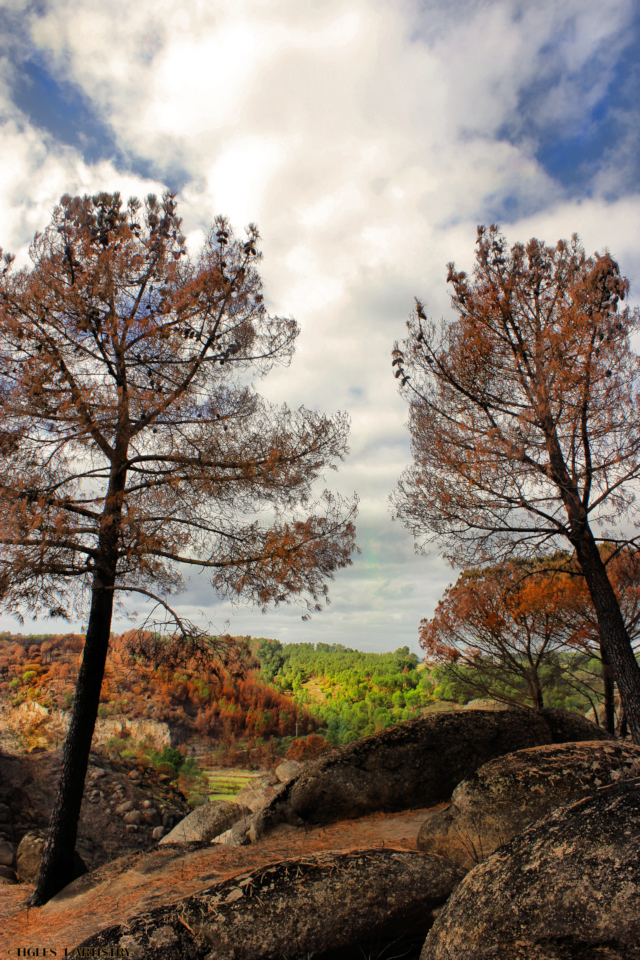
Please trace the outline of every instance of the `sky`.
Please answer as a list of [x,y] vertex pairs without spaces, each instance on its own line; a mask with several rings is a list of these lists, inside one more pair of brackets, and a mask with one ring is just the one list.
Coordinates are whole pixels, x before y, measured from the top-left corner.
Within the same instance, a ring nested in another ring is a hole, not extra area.
[[[455,0],[135,0],[0,0],[0,245],[27,266],[29,241],[46,226],[60,196],[119,190],[123,197],[176,190],[189,250],[195,256],[215,215],[227,214],[238,235],[252,220],[260,226],[265,303],[271,313],[296,318],[301,329],[294,361],[255,384],[267,400],[351,416],[350,454],[337,473],[327,471],[325,487],[360,500],[356,539],[361,551],[328,587],[332,603],[305,623],[296,604],[267,612],[218,601],[205,577],[193,575],[179,601],[178,610],[221,631],[277,638],[284,642],[325,642],[381,652],[406,645],[418,654],[418,626],[458,574],[436,552],[416,556],[411,535],[391,519],[388,497],[411,457],[406,405],[397,392],[389,356],[418,296],[432,318],[453,318],[446,281],[448,261],[467,271],[472,267],[477,224],[499,223],[509,242],[537,237],[549,244],[578,232],[589,254],[609,249],[630,281],[633,306],[640,290],[640,5],[634,0]],[[0,629],[39,633],[70,628],[58,621],[18,622],[0,614]]]

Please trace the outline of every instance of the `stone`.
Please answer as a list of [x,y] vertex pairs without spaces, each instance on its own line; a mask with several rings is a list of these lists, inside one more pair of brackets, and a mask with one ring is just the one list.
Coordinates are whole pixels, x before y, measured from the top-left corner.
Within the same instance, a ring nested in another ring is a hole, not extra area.
[[141,776],[140,772],[135,769],[130,771],[127,778],[133,781],[136,780],[140,780]]
[[283,783],[287,783],[298,775],[303,768],[303,765],[297,761],[293,760],[286,760],[277,766],[275,770],[275,774],[278,780]]
[[139,824],[142,818],[141,812],[137,810],[132,810],[124,814],[124,820],[126,824]]
[[591,796],[559,809],[537,822],[468,873],[443,909],[426,938],[420,960],[575,960],[637,960],[640,941],[640,777],[598,788]]
[[132,800],[128,800],[116,806],[115,811],[117,815],[123,815],[131,811],[134,805]]
[[[35,884],[39,873],[42,854],[46,839],[34,832],[28,832],[23,836],[16,853],[16,870],[18,878],[21,883]],[[72,876],[71,880],[78,878],[87,872],[87,867],[77,851],[74,851]]]
[[196,841],[203,842],[209,842],[215,837],[229,829],[238,821],[251,815],[250,809],[241,804],[225,801],[207,801],[182,820],[165,836],[161,839],[160,844],[184,843]]
[[150,800],[146,799],[141,803],[142,808],[146,809],[151,808],[152,804]]
[[15,852],[13,844],[6,840],[0,840],[0,865],[10,867],[14,864]]
[[282,785],[280,780],[273,774],[268,773],[254,778],[242,788],[235,797],[235,801],[244,805],[250,808],[253,813],[266,807],[276,794]]
[[231,829],[229,829],[218,836],[211,842],[233,847],[238,847],[247,845],[251,843],[250,834],[250,830],[252,818],[239,820]]
[[17,882],[17,878],[15,872],[11,867],[6,865],[0,864],[0,877],[11,882]]
[[[604,704],[599,704],[595,713],[593,707],[585,714],[585,718],[604,727],[606,724],[606,713]],[[617,726],[620,718],[620,707],[621,703],[619,695],[617,693],[614,697],[614,721]]]
[[438,910],[462,879],[463,872],[445,860],[414,851],[377,849],[346,853],[325,853],[261,866],[167,906],[159,907],[122,925],[103,930],[78,945],[78,949],[106,950],[124,946],[137,948],[141,957],[153,956],[159,937],[170,943],[170,960],[207,956],[219,960],[263,960],[275,958],[335,955],[340,957],[405,956],[409,946],[415,956]]
[[134,833],[138,832],[139,828],[138,824],[129,823],[125,825],[125,829],[127,832]]
[[163,837],[165,833],[165,828],[161,825],[155,827],[152,832],[152,838],[156,841],[160,841]]
[[520,749],[569,740],[612,740],[609,734],[580,717],[561,710],[510,709],[503,711],[472,710],[432,714],[402,723],[306,762],[303,770],[296,778],[281,786],[266,806],[254,817],[250,833],[253,843],[283,822],[299,825],[324,823],[361,816],[379,810],[391,811],[432,806],[450,798],[456,786],[488,761]]
[[547,816],[556,808],[591,794],[601,786],[629,777],[640,776],[640,747],[607,742],[588,741],[580,743],[555,744],[517,751],[487,763],[454,790],[450,807],[430,815],[421,828],[417,840],[417,847],[424,852],[445,856],[466,869],[472,868],[535,821]]
[[149,825],[155,828],[161,825],[162,821],[160,815],[156,809],[152,807],[147,807],[142,810],[142,821],[147,825]]

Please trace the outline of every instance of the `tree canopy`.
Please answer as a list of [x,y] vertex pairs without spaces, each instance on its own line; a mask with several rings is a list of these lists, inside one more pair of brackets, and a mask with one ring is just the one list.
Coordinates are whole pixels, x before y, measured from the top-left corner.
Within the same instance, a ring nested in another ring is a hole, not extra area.
[[640,322],[638,311],[620,307],[629,287],[609,253],[587,257],[576,236],[551,247],[535,239],[509,247],[496,226],[479,228],[473,277],[448,264],[455,320],[438,324],[428,320],[420,300],[408,324],[409,338],[394,347],[392,365],[410,409],[413,463],[403,474],[393,497],[394,514],[413,533],[418,551],[435,541],[449,560],[461,566],[555,553],[570,543],[586,581],[597,615],[602,637],[636,743],[640,741],[640,674],[618,604],[597,545],[606,539],[621,548],[638,544],[638,525],[634,502],[636,484],[640,476],[640,408],[637,385],[640,360],[629,343]]
[[226,219],[217,217],[195,264],[189,258],[174,195],[123,204],[118,193],[62,198],[47,229],[31,245],[32,268],[16,271],[6,255],[0,285],[0,598],[5,610],[68,616],[73,609],[88,614],[86,640],[63,762],[63,772],[34,902],[43,903],[70,880],[77,821],[108,646],[115,595],[141,595],[155,603],[154,628],[185,639],[185,655],[233,660],[238,648],[227,638],[208,639],[209,630],[181,617],[171,599],[183,586],[183,568],[207,572],[216,596],[251,601],[262,607],[294,599],[318,610],[334,571],[348,564],[354,548],[356,505],[325,492],[319,503],[310,503],[313,483],[347,453],[348,417],[270,406],[246,381],[290,360],[298,332],[296,321],[267,314],[258,269],[258,229],[250,224],[245,241],[235,238]]

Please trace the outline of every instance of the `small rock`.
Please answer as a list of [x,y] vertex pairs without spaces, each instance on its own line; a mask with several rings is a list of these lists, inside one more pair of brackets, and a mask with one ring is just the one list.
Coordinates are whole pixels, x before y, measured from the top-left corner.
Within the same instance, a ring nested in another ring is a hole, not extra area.
[[152,805],[151,801],[147,799],[142,802],[141,806],[146,809],[150,808]]
[[130,771],[128,775],[128,779],[133,780],[139,780],[141,775],[140,774],[138,770],[135,769]]
[[153,829],[152,833],[152,837],[156,842],[162,839],[165,833],[165,828],[162,826],[158,826]]
[[14,856],[15,854],[13,844],[7,841],[0,841],[0,865],[11,867],[14,861]]
[[137,824],[135,824],[129,823],[128,825],[127,823],[125,828],[127,832],[129,832],[133,833],[138,832],[139,828]]
[[17,878],[15,872],[11,867],[4,865],[0,865],[0,877],[10,882],[17,882]]
[[136,824],[140,823],[142,816],[141,812],[137,810],[132,810],[124,815],[124,819],[125,823],[130,824]]
[[128,800],[118,805],[115,809],[116,814],[123,815],[131,811],[134,805],[132,800]]

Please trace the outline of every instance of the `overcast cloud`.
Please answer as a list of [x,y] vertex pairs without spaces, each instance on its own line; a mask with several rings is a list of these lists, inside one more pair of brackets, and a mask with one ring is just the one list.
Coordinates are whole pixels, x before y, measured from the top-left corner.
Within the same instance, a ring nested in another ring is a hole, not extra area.
[[[407,411],[391,374],[390,352],[418,295],[433,317],[450,316],[445,264],[471,267],[477,223],[499,222],[511,242],[535,235],[549,243],[578,231],[589,253],[609,247],[635,288],[640,280],[639,66],[640,15],[632,0],[402,2],[398,0],[136,0],[0,0],[5,26],[0,54],[0,244],[24,265],[33,233],[44,228],[60,195],[118,189],[125,197],[176,189],[190,249],[194,255],[216,213],[227,214],[237,232],[251,220],[261,227],[266,304],[271,312],[296,317],[302,329],[292,366],[276,369],[257,387],[269,400],[351,414],[351,454],[338,473],[327,472],[327,487],[361,499],[357,539],[362,552],[330,585],[331,605],[304,624],[297,605],[267,613],[217,603],[205,577],[192,579],[180,607],[196,618],[200,610],[221,629],[228,618],[231,632],[299,640],[338,642],[375,651],[416,644],[419,619],[432,613],[443,590],[457,575],[438,555],[415,556],[410,535],[390,519],[387,499],[409,458]],[[0,627],[17,630],[16,620],[3,618]],[[60,625],[44,622],[33,627],[38,633]]]

